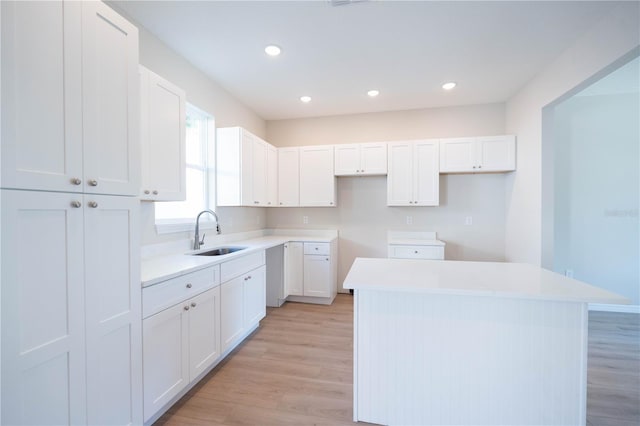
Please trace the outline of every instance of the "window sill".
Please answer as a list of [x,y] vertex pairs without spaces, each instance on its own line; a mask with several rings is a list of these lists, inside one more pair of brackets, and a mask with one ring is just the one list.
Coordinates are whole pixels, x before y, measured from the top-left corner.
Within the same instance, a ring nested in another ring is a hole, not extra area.
[[[183,221],[175,220],[177,221],[156,222],[155,227],[158,235],[186,232],[193,232],[195,228],[195,224],[192,219]],[[216,225],[214,221],[200,221],[200,230],[204,230],[215,229]]]

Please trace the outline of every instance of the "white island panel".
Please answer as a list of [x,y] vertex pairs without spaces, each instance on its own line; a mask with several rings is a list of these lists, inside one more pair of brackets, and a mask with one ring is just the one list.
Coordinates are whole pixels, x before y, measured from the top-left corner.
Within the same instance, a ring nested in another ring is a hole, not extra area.
[[586,395],[588,303],[629,303],[623,297],[531,265],[506,263],[357,258],[345,280],[344,288],[355,290],[354,319],[354,420],[382,424],[445,425],[584,425],[586,421]]
[[356,294],[356,339],[354,420],[381,424],[460,425],[536,424],[553,425],[585,424],[587,317],[586,304],[567,302],[552,302],[451,295],[415,294],[360,290]]

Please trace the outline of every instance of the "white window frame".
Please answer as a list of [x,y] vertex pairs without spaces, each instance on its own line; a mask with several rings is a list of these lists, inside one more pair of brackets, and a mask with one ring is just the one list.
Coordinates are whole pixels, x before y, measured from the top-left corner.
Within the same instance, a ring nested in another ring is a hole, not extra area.
[[[186,108],[187,112],[192,111],[201,115],[207,117],[206,130],[207,137],[203,144],[203,155],[205,159],[204,169],[197,165],[190,165],[187,163],[186,168],[196,168],[204,171],[204,176],[205,208],[216,211],[215,200],[215,133],[215,121],[213,116],[205,111],[191,104],[187,103]],[[159,202],[154,202],[154,214],[156,233],[159,235],[184,232],[190,232],[194,230],[196,217],[161,219],[155,219],[155,207]],[[200,222],[200,230],[215,229],[216,224],[210,215],[202,215]]]

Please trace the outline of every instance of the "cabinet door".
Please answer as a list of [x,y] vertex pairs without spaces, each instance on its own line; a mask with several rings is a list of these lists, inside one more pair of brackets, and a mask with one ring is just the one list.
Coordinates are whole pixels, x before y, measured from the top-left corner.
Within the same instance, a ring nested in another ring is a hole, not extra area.
[[186,95],[184,91],[156,74],[141,67],[142,71],[141,86],[141,136],[142,191],[141,198],[147,200],[172,201],[180,201],[186,198],[186,160],[185,156],[186,142],[186,113],[185,109]]
[[266,314],[266,274],[265,265],[249,272],[243,279],[244,291],[244,328],[247,329],[257,324]]
[[175,396],[189,383],[188,320],[187,301],[160,312],[148,318],[143,321],[144,419],[146,421]]
[[[239,196],[240,206],[254,206],[256,201],[253,192],[253,167],[254,167],[252,154],[255,141],[255,137],[250,133],[243,129],[240,129],[239,154]],[[237,167],[236,165],[232,165],[232,167]]]
[[303,287],[304,280],[303,267],[304,263],[303,244],[302,242],[289,242],[285,244],[284,263],[284,297],[291,295],[303,296],[304,292]]
[[333,146],[311,146],[307,147],[300,147],[300,206],[336,206],[335,198],[336,194],[335,187],[334,165]]
[[2,381],[1,394],[2,417],[0,423],[8,425],[65,424],[86,424],[86,389],[82,225],[82,198],[73,194],[29,191],[2,190],[1,228],[2,232],[1,282],[1,324],[2,328],[1,377]]
[[515,148],[515,136],[508,136],[482,137],[477,138],[477,154],[478,170],[486,172],[505,171],[513,171],[516,167],[515,161],[516,157]]
[[121,425],[142,423],[142,356],[140,266],[139,251],[139,202],[136,198],[92,195],[86,195],[85,199],[84,220],[86,328],[87,376],[87,411],[89,424],[100,424]]
[[304,255],[304,296],[321,297],[331,297],[331,272],[330,257],[321,255]]
[[83,175],[82,158],[81,23],[81,3],[56,1],[48,2],[26,2],[2,1],[0,5],[2,9],[2,96],[1,157],[2,188],[9,188],[80,192]]
[[243,294],[244,284],[244,275],[223,283],[220,287],[221,309],[221,319],[220,323],[221,329],[221,352],[224,352],[233,345],[242,334],[244,330],[244,314],[243,309],[244,305]]
[[388,166],[387,189],[387,205],[392,206],[398,206],[413,205],[413,163],[413,146],[411,142],[390,142],[388,145]]
[[217,360],[221,354],[220,349],[220,287],[215,287],[189,300],[189,349],[190,381],[194,380]]
[[336,145],[334,153],[335,154],[334,165],[334,174],[337,176],[344,176],[360,174],[360,144],[347,144],[345,145]]
[[138,31],[136,27],[101,2],[82,2],[82,98],[83,110],[84,192],[133,196],[138,195],[140,186],[139,104],[138,49]]
[[267,206],[276,206],[278,202],[278,149],[270,145],[267,145]]
[[425,206],[435,206],[439,205],[439,144],[438,140],[427,140],[425,141],[418,141],[414,142],[413,172],[414,184],[413,182],[414,192],[414,205]]
[[453,138],[449,139],[440,139],[440,172],[463,172],[476,171],[477,165],[475,138]]
[[267,190],[267,144],[259,138],[254,137],[252,143],[252,169],[247,171],[243,170],[243,175],[250,176],[252,183],[252,190],[253,200],[252,205],[257,206],[266,206]]
[[299,148],[278,148],[278,206],[299,206],[299,184],[300,180],[299,173]]
[[383,175],[387,174],[387,144],[383,142],[378,143],[368,143],[360,144],[360,174],[365,175]]

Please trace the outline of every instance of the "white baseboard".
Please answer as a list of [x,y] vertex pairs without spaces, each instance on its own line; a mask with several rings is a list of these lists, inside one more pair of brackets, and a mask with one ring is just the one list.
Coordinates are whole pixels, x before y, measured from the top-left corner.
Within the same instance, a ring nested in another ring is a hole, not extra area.
[[623,313],[636,313],[640,314],[640,305],[628,305],[606,304],[595,304],[589,303],[589,310],[592,311],[618,312]]

